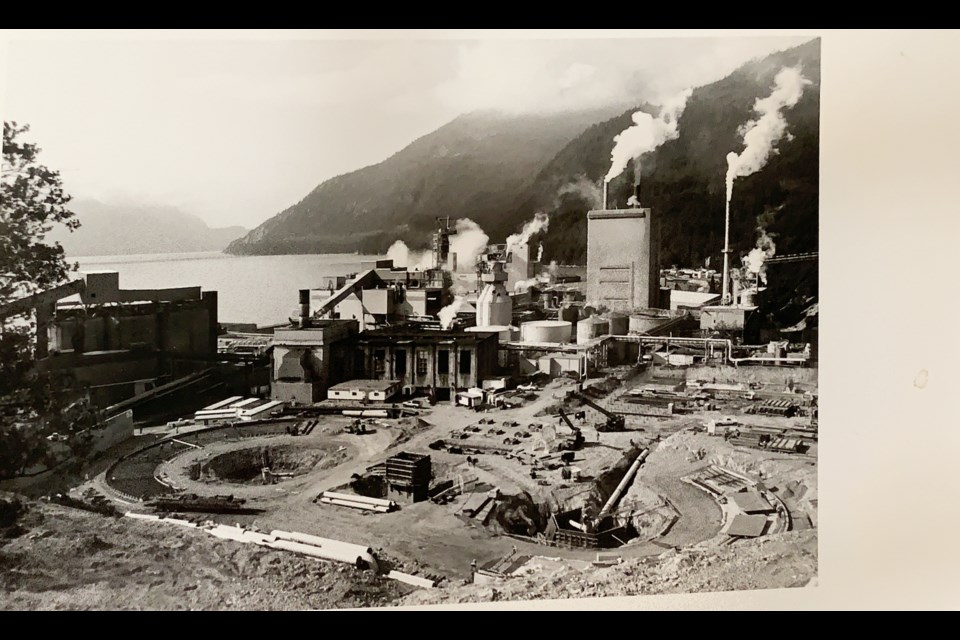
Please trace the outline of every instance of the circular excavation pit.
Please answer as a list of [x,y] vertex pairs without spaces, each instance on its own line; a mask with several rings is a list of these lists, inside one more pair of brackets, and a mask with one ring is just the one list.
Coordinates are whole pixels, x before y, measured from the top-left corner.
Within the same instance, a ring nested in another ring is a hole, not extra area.
[[228,451],[207,459],[199,460],[190,466],[189,475],[191,480],[206,482],[216,482],[232,484],[269,484],[304,475],[314,470],[331,468],[343,462],[348,456],[346,451],[335,445],[307,447],[297,444],[285,445],[262,445]]

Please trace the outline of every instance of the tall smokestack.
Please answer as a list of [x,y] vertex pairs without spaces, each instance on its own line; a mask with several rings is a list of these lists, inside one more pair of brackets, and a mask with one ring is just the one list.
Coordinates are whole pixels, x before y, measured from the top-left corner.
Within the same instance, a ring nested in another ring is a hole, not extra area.
[[300,326],[305,327],[308,325],[310,316],[310,289],[301,289],[299,292],[300,318]]
[[725,206],[725,239],[723,253],[722,293],[721,304],[730,304],[729,295],[729,238],[730,216],[730,202],[728,197]]
[[607,210],[608,188],[608,183],[604,180],[602,188],[602,210]]

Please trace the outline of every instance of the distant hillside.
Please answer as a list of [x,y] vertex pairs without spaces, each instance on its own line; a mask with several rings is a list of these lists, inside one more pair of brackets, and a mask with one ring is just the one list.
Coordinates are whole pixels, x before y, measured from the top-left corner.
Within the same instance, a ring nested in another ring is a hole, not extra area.
[[115,205],[87,199],[70,202],[70,207],[76,214],[82,226],[72,233],[61,227],[55,228],[47,239],[61,242],[68,256],[88,256],[209,251],[221,251],[231,242],[248,231],[242,227],[210,228],[199,218],[173,207],[148,205]]
[[[414,247],[424,247],[436,216],[468,217],[478,222],[496,243],[542,210],[552,217],[548,232],[543,236],[545,260],[585,264],[586,212],[597,204],[598,186],[609,167],[613,138],[630,124],[635,107],[599,113],[513,117],[486,113],[465,115],[421,138],[383,162],[324,182],[297,204],[278,214],[226,249],[233,253],[298,253],[343,251],[382,252],[398,237]],[[750,119],[756,98],[768,96],[780,68],[801,64],[804,76],[812,82],[797,105],[785,112],[790,136],[776,144],[778,152],[760,172],[737,180],[732,206],[731,241],[736,265],[739,253],[753,247],[758,215],[771,211],[764,223],[776,237],[778,254],[815,250],[818,245],[820,39],[747,63],[724,79],[695,89],[679,122],[679,137],[642,158],[642,200],[662,221],[661,264],[696,265],[710,257],[712,266],[719,266],[723,241],[726,153],[744,149],[737,130]],[[610,201],[623,205],[633,189],[633,165],[610,184]]]
[[[816,40],[744,65],[728,77],[694,90],[679,121],[679,136],[641,159],[641,201],[661,219],[661,262],[665,265],[697,265],[710,256],[712,266],[721,265],[724,223],[726,153],[744,149],[736,131],[751,117],[755,99],[769,95],[777,72],[783,67],[801,64],[804,77],[812,81],[795,107],[784,111],[791,139],[782,139],[776,146],[779,152],[757,174],[737,179],[731,206],[731,242],[735,265],[739,251],[747,251],[755,245],[757,217],[768,210],[781,209],[767,216],[767,229],[777,235],[777,254],[817,250],[818,235],[820,41]],[[579,189],[568,189],[567,195],[557,195],[574,182],[596,188],[608,169],[613,137],[629,125],[632,110],[593,126],[569,143],[543,170],[517,206],[502,213],[511,218],[528,216],[531,211],[544,210],[551,214],[551,224],[544,238],[544,260],[555,259],[562,263],[585,263],[586,212],[596,204]],[[633,190],[634,166],[630,166],[610,184],[609,202],[623,205]]]
[[541,169],[571,140],[591,124],[617,113],[622,107],[608,109],[565,114],[509,116],[486,112],[464,115],[416,141],[382,162],[323,182],[297,204],[286,209],[229,246],[227,252],[242,254],[298,253],[349,251],[382,252],[398,237],[414,247],[425,246],[437,216],[468,217],[480,224],[492,236],[505,236],[524,222],[505,215],[528,190]]

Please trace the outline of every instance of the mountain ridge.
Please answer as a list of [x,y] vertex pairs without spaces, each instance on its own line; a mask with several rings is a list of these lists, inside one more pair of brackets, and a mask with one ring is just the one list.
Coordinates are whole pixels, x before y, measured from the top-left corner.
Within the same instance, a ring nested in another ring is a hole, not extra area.
[[73,232],[57,226],[48,235],[47,240],[60,242],[68,256],[94,256],[169,253],[224,250],[230,242],[246,233],[247,229],[240,226],[211,228],[200,218],[169,205],[131,204],[106,203],[92,198],[83,198],[70,202],[69,207],[82,225]]
[[[512,116],[482,112],[466,114],[421,137],[383,161],[321,182],[305,197],[229,245],[226,252],[240,254],[357,252],[382,253],[398,238],[413,248],[425,248],[436,216],[473,219],[497,243],[541,210],[551,217],[549,230],[535,238],[544,242],[544,259],[581,264],[585,261],[586,211],[598,205],[599,185],[608,168],[614,137],[631,124],[631,114],[650,105],[594,113]],[[743,149],[738,130],[751,118],[754,101],[769,94],[776,74],[782,67],[800,65],[810,83],[797,105],[785,111],[789,135],[775,146],[778,151],[761,171],[737,181],[732,202],[731,243],[735,252],[746,252],[753,246],[756,226],[763,224],[778,238],[780,252],[817,250],[818,213],[820,38],[749,61],[722,79],[694,88],[679,122],[679,135],[641,158],[641,200],[662,219],[661,252],[662,264],[719,264],[723,233],[726,153]],[[623,204],[633,188],[634,161],[609,187],[610,202]]]

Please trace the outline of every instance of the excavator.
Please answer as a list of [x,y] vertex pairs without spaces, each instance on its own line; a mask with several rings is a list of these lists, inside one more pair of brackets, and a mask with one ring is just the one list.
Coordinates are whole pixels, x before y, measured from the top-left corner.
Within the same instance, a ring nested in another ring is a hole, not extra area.
[[564,411],[560,408],[559,416],[567,425],[571,430],[574,436],[565,438],[559,442],[559,450],[564,451],[572,451],[580,449],[583,445],[585,440],[581,430],[575,426]]
[[571,395],[581,400],[586,405],[596,410],[606,417],[606,422],[595,425],[596,430],[602,432],[618,432],[625,431],[625,420],[624,416],[613,413],[593,401],[583,394],[575,392]]

